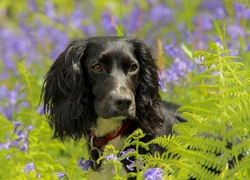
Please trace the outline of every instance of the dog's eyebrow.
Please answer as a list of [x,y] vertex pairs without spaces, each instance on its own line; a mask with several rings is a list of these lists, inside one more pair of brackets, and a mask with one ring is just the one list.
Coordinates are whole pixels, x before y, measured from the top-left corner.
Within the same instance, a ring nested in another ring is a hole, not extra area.
[[125,54],[124,54],[121,59],[121,60],[123,64],[127,64],[130,65],[132,63],[138,62],[135,55],[133,53],[129,52]]
[[106,68],[110,69],[112,67],[113,63],[112,57],[111,53],[107,52],[102,52],[104,53],[101,53],[99,57],[98,62],[105,64]]
[[110,61],[112,56],[111,53],[107,52],[102,52],[104,53],[101,53],[100,57],[100,61],[103,62],[109,62]]

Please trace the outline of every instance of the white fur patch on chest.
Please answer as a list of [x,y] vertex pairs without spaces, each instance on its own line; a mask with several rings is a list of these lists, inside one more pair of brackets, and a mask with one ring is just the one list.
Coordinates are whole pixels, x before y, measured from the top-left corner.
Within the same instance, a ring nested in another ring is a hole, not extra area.
[[94,132],[96,137],[100,137],[104,136],[109,133],[114,131],[118,131],[121,127],[122,125],[122,121],[126,118],[122,116],[118,116],[120,117],[115,117],[108,119],[100,118],[100,116],[97,120],[96,127],[93,127],[92,129]]
[[[118,132],[122,126],[122,121],[126,118],[121,116],[120,117],[116,117],[108,119],[100,118],[97,119],[97,125],[91,129],[94,131],[96,137],[102,137],[111,132]],[[102,164],[99,171],[91,173],[90,178],[91,179],[109,180],[113,179],[114,176],[113,171],[114,168],[113,165],[109,164]],[[126,137],[123,137],[120,135],[115,138],[109,141],[108,144],[109,145],[113,145],[116,151],[117,150],[121,150],[124,145],[124,140],[125,142]],[[123,167],[120,173],[121,173],[120,176],[124,176],[126,175],[126,171],[124,167]],[[105,148],[105,146],[101,148]]]

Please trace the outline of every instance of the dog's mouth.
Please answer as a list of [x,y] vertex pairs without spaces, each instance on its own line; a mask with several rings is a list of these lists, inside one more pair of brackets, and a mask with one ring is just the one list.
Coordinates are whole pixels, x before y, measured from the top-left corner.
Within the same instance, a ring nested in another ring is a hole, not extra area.
[[121,111],[116,109],[112,107],[106,107],[108,108],[103,108],[107,110],[103,111],[98,112],[97,110],[97,112],[98,116],[103,118],[107,119],[115,117],[123,116],[124,117],[132,120],[135,119],[136,115],[135,108],[133,107],[130,109]]
[[122,116],[126,117],[131,120],[135,119],[136,113],[135,114],[135,109],[133,106],[131,109],[123,111],[114,111],[109,114],[109,118],[114,117]]

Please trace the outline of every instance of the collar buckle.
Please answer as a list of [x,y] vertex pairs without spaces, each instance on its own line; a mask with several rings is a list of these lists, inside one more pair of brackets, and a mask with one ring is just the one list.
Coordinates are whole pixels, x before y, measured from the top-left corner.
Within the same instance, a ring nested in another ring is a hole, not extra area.
[[95,137],[93,141],[94,145],[99,148],[101,148],[108,144],[108,140],[104,137]]

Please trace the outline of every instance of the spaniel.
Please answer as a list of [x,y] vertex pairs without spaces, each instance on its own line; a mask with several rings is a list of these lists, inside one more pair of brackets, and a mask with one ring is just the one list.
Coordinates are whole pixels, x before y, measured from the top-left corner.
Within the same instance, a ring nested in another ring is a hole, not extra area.
[[[159,93],[159,83],[158,70],[155,61],[152,57],[150,48],[143,41],[133,37],[91,37],[93,38],[75,40],[70,42],[64,51],[60,54],[46,74],[42,92],[44,111],[53,130],[55,138],[63,140],[67,137],[77,140],[83,137],[88,141],[90,148],[90,158],[93,162],[92,169],[100,174],[99,178],[108,179],[112,179],[112,170],[110,166],[96,163],[106,145],[111,143],[117,151],[123,148],[126,137],[139,128],[147,135],[141,140],[147,142],[158,136],[168,135],[172,133],[172,129],[173,125],[184,121],[175,111],[179,106],[175,104],[167,102],[161,100]],[[152,147],[149,152],[145,152],[141,149],[141,153],[152,153],[156,151],[161,151],[160,147]],[[125,165],[121,174],[124,175],[128,170]]]

